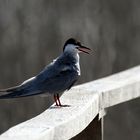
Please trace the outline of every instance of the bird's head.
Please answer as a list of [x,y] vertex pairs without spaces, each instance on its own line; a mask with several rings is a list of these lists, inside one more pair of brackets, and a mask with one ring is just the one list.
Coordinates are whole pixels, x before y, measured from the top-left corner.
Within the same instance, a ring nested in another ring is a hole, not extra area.
[[63,52],[73,52],[78,53],[83,52],[89,54],[89,51],[91,51],[91,49],[84,46],[78,41],[76,39],[72,38],[68,39],[65,43],[63,48]]

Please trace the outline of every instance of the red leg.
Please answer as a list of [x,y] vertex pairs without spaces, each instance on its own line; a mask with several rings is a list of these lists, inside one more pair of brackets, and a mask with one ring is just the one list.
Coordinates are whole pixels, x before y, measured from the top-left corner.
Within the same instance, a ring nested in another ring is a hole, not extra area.
[[57,94],[56,98],[57,96],[57,100],[59,104],[59,106],[63,106],[62,105],[59,98],[59,94]]
[[56,104],[56,106],[59,106],[57,102],[57,97],[58,96],[54,95],[54,100]]
[[70,105],[62,105],[59,98],[59,94],[55,94],[57,95],[54,95],[54,100],[56,104],[56,106],[63,107],[70,107]]

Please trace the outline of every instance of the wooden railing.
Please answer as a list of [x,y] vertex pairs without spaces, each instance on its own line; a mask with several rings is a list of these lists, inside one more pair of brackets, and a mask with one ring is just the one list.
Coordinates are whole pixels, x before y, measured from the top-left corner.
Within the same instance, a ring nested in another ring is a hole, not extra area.
[[[56,107],[53,105],[43,113],[27,121],[17,125],[11,128],[0,136],[0,140],[69,140],[67,139],[77,140],[84,136],[80,133],[83,131],[87,132],[89,128],[92,129],[92,134],[95,140],[103,140],[103,117],[105,113],[106,108],[134,99],[140,97],[140,66],[133,68],[104,78],[91,82],[86,83],[78,86],[76,86],[69,91],[64,93],[61,98],[62,103],[70,105],[70,107]],[[87,135],[88,137],[88,132]]]

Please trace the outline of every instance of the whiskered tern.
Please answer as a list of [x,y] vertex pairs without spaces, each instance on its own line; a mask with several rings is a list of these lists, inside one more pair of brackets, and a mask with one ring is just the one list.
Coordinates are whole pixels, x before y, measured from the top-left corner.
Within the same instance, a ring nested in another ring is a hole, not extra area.
[[0,91],[2,94],[0,95],[0,99],[6,99],[23,97],[36,95],[41,94],[49,94],[54,96],[54,100],[56,104],[56,106],[63,106],[60,101],[59,96],[59,95],[65,91],[70,89],[78,79],[79,76],[81,75],[80,70],[79,57],[79,53],[82,52],[89,54],[90,50],[91,49],[84,46],[78,41],[76,39],[70,38],[65,43],[63,49],[63,53],[51,63],[44,68],[38,75],[29,79],[25,81],[19,85],[15,87],[0,90]]

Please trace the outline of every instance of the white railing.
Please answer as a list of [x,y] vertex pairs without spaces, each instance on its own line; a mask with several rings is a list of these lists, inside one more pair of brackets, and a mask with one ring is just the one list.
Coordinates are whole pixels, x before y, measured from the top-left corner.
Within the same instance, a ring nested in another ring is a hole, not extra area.
[[61,100],[63,104],[72,105],[69,107],[61,107],[63,108],[52,106],[44,112],[36,117],[15,126],[11,128],[0,136],[0,140],[67,140],[77,135],[85,129],[94,119],[98,114],[102,118],[105,109],[114,105],[128,101],[138,97],[140,97],[140,66],[136,67],[104,78],[91,82],[80,85],[73,88],[69,91],[62,95]]

